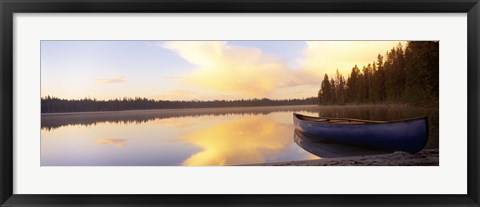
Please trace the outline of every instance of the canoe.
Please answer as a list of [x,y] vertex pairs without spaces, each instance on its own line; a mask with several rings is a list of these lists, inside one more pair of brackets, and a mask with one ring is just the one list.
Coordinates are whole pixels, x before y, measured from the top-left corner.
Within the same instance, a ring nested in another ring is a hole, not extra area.
[[323,158],[337,158],[370,155],[385,154],[393,152],[380,149],[366,147],[360,146],[355,145],[343,144],[336,142],[331,142],[327,141],[319,140],[314,137],[310,137],[302,133],[297,130],[294,130],[294,142],[306,151],[318,157]]
[[375,148],[390,151],[403,151],[413,153],[420,151],[425,147],[428,139],[428,119],[424,117],[391,121],[377,121],[342,118],[332,118],[312,117],[294,113],[293,117],[295,129],[303,134],[321,141],[327,141]]

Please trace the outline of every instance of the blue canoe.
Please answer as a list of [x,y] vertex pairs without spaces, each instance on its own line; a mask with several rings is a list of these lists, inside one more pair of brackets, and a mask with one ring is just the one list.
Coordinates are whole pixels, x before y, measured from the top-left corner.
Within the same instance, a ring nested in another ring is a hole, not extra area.
[[297,130],[294,130],[294,142],[299,146],[310,153],[318,157],[323,158],[336,158],[358,156],[372,155],[392,153],[392,151],[388,151],[380,149],[366,147],[346,144],[335,142],[318,140],[317,138],[305,135]]
[[393,121],[375,121],[355,119],[339,118],[328,118],[312,117],[294,113],[293,116],[295,129],[304,134],[322,141],[329,141],[360,146],[370,147],[392,151],[403,151],[413,153],[420,151],[425,147],[428,139],[428,121],[426,117],[417,118]]

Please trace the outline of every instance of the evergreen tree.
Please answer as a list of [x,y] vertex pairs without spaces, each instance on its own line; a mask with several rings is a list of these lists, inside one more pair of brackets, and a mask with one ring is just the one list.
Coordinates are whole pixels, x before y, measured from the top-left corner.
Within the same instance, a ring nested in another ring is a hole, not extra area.
[[337,99],[336,95],[337,93],[336,84],[333,78],[331,78],[330,81],[330,87],[331,91],[330,92],[329,103],[337,103]]
[[377,60],[377,71],[375,75],[375,80],[376,84],[375,85],[377,101],[382,102],[386,101],[385,100],[385,73],[384,69],[383,56],[382,56],[379,54],[378,53]]
[[341,74],[337,71],[335,75],[335,79],[328,80],[328,76],[325,76],[321,86],[326,88],[319,91],[319,98],[321,97],[323,103],[368,103],[373,102],[377,103],[390,102],[421,103],[426,103],[438,101],[439,89],[439,41],[409,41],[405,48],[399,43],[397,46],[386,52],[385,56],[378,54],[376,61],[363,67],[361,72],[356,64],[353,68],[346,81]]
[[319,102],[322,103],[330,103],[331,101],[332,93],[332,89],[331,84],[329,78],[327,74],[325,74],[324,79],[321,84],[321,88],[319,92]]
[[336,85],[335,87],[336,89],[336,102],[340,104],[346,103],[345,102],[345,89],[346,85],[344,77],[339,73],[338,68],[336,71],[335,81]]
[[439,54],[439,41],[432,42],[418,41],[409,41],[405,53],[405,73],[406,71],[405,80],[405,99],[410,102],[421,102],[436,101],[438,100],[439,86]]

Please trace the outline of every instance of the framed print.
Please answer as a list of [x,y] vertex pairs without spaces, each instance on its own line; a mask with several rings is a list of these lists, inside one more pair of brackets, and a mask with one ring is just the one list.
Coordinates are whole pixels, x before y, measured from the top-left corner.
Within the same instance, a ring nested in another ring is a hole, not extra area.
[[100,206],[128,205],[177,206],[219,205],[252,206],[284,206],[425,205],[478,206],[478,47],[478,1],[336,1],[197,1],[54,1],[1,1],[1,81],[1,206],[95,205]]

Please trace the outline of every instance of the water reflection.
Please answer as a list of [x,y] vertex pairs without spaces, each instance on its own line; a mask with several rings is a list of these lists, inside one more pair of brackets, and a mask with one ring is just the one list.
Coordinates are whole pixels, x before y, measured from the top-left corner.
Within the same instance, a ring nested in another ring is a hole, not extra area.
[[347,156],[337,151],[333,153],[318,152],[327,147],[327,151],[332,149],[332,145],[327,145],[298,138],[292,139],[294,129],[292,119],[292,112],[313,116],[348,117],[365,119],[386,120],[400,119],[415,116],[429,116],[430,126],[430,135],[428,147],[438,147],[438,111],[402,106],[395,107],[377,106],[348,106],[330,107],[308,106],[295,106],[291,107],[263,107],[241,108],[163,110],[68,114],[42,115],[41,146],[41,166],[159,166],[192,165],[235,165],[255,163],[313,159],[320,157]]
[[194,132],[183,137],[181,139],[185,141],[201,148],[201,151],[194,154],[183,162],[184,165],[229,165],[251,163],[261,163],[266,161],[266,157],[274,157],[281,153],[287,145],[291,144],[291,138],[285,135],[291,133],[291,126],[279,124],[268,118],[260,116],[254,116],[234,121],[223,123]]
[[105,112],[68,113],[50,114],[42,114],[41,128],[47,130],[52,130],[64,126],[82,125],[85,126],[94,126],[99,123],[117,123],[130,124],[132,123],[139,124],[158,119],[179,118],[185,117],[218,116],[241,115],[245,116],[258,115],[267,115],[274,112],[298,112],[296,111],[316,112],[317,106],[290,106],[284,107],[280,106],[278,107],[243,107],[221,108],[210,108],[188,109],[172,109],[150,110],[127,111]]
[[98,144],[107,144],[115,146],[120,148],[125,146],[126,144],[126,140],[124,139],[100,139],[95,142]]

